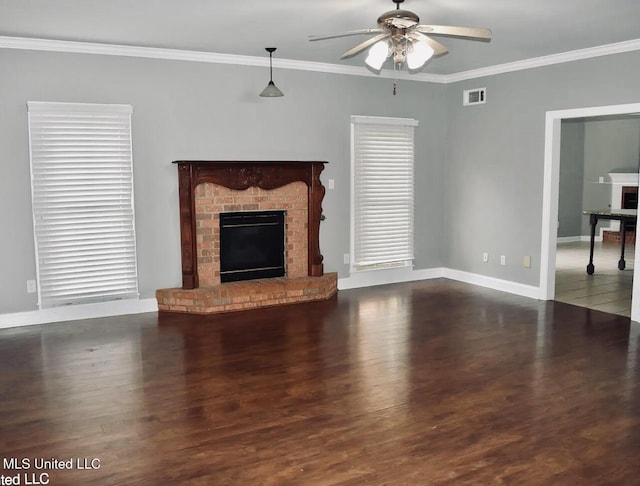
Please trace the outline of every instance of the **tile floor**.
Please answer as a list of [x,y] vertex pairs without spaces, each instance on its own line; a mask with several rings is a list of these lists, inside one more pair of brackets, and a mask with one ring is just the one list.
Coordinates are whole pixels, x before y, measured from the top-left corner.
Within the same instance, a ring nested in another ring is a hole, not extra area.
[[556,263],[556,293],[555,300],[619,315],[630,317],[631,307],[632,283],[634,263],[634,245],[627,245],[625,251],[626,270],[621,271],[616,266],[620,256],[620,246],[615,243],[596,243],[594,254],[595,273],[590,276],[585,272],[589,257],[589,242],[584,242],[558,244]]

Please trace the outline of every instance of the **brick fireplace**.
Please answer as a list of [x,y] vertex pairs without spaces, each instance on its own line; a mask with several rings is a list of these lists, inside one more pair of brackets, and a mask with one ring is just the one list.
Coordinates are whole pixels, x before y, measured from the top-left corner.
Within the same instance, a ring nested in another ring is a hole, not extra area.
[[272,190],[267,190],[256,187],[250,187],[244,190],[236,190],[209,183],[197,185],[195,194],[196,226],[197,243],[196,247],[199,283],[203,287],[209,287],[220,284],[220,212],[286,210],[285,237],[287,243],[286,250],[287,276],[291,278],[304,277],[308,273],[307,256],[307,235],[308,205],[307,187],[304,182],[298,181]]
[[[612,172],[608,174],[611,184],[611,200],[610,205],[611,209],[638,209],[638,172]],[[620,244],[621,240],[620,221],[609,221],[609,228],[605,227],[600,228],[603,243],[611,243]],[[636,237],[636,228],[634,223],[627,223],[625,230],[625,239],[627,244],[635,245]]]
[[[325,162],[244,162],[222,161],[178,161],[180,213],[182,270],[182,288],[157,290],[156,295],[160,311],[184,312],[206,314],[331,298],[337,292],[337,277],[335,273],[324,274],[319,244],[319,231],[321,216],[321,204],[325,191],[319,177]],[[283,277],[220,283],[220,213],[244,211],[264,211],[279,210],[285,211],[286,275]]]

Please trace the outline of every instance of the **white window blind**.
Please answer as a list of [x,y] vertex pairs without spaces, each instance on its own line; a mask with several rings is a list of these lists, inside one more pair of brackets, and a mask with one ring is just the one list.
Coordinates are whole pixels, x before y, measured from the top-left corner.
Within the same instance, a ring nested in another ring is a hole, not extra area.
[[29,102],[28,107],[33,212],[37,265],[39,304],[42,308],[134,298],[138,298],[137,269],[134,224],[131,126],[131,106],[123,105]]
[[352,150],[353,242],[353,267],[357,270],[362,270],[412,265],[413,260],[414,208],[414,128],[419,123],[415,120],[395,118],[352,116]]

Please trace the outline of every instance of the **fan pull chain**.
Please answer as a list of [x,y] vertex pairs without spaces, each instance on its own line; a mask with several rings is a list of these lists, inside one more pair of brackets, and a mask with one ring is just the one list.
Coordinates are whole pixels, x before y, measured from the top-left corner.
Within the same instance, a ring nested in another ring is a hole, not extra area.
[[[394,79],[393,84],[393,95],[396,96],[397,92],[397,85],[398,87],[397,79]],[[394,75],[398,70],[398,63],[394,62]]]

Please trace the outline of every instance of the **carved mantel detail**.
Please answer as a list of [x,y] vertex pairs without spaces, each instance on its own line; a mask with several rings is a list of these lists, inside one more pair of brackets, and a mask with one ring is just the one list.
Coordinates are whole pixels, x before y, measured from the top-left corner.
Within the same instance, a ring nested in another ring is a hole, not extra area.
[[196,243],[195,189],[199,184],[207,182],[238,190],[256,187],[267,190],[272,190],[302,180],[308,187],[308,276],[323,276],[323,259],[319,245],[319,230],[322,211],[321,204],[326,191],[319,178],[326,162],[317,161],[305,162],[270,161],[174,161],[178,166],[182,270],[182,289],[199,288],[198,277]]

